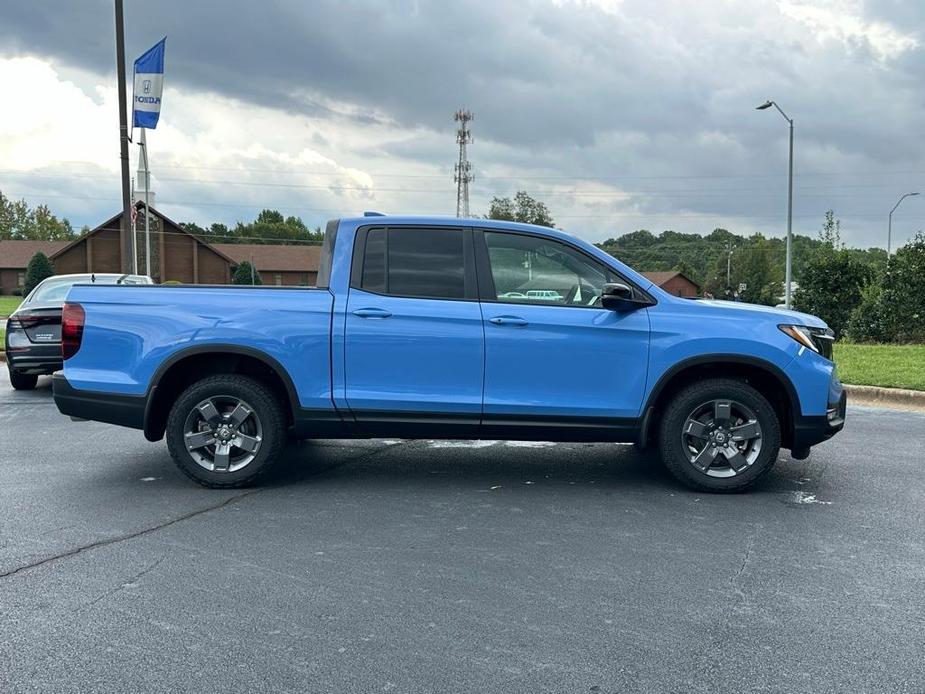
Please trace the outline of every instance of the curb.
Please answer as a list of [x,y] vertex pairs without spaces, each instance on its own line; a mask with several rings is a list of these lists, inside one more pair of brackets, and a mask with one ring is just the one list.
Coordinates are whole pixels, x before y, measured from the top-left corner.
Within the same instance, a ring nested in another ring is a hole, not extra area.
[[6,360],[6,356],[5,351],[0,350],[0,363],[5,362]]
[[844,387],[848,395],[849,402],[853,404],[925,411],[925,391],[857,385],[851,385],[845,384]]

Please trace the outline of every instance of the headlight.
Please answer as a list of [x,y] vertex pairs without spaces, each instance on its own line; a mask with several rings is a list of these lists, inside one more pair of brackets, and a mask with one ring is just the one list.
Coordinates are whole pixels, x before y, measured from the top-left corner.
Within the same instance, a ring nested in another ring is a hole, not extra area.
[[796,325],[779,325],[780,330],[799,343],[826,358],[832,360],[832,344],[834,340],[834,332],[828,328],[820,328]]

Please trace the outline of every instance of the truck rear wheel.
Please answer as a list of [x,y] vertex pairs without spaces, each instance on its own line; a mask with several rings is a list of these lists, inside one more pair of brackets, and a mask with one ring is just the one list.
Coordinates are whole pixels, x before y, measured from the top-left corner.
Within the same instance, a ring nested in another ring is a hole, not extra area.
[[231,488],[251,485],[278,461],[286,441],[286,423],[281,403],[269,388],[253,378],[232,374],[210,376],[192,385],[178,397],[169,414],[166,429],[167,445],[172,457],[182,472],[198,483],[211,488]]
[[738,380],[717,378],[696,382],[682,389],[670,402],[661,421],[659,436],[659,445],[663,463],[674,476],[687,486],[701,491],[722,492],[741,491],[754,484],[771,470],[777,458],[781,442],[780,423],[774,409],[764,396],[748,384]]

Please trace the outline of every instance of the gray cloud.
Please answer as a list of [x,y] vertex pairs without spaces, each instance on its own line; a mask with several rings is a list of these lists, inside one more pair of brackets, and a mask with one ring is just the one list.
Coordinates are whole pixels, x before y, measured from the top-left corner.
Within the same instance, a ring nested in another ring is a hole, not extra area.
[[[157,3],[129,3],[126,12],[128,53],[135,56],[164,34],[168,35],[168,83],[227,96],[336,124],[338,120],[446,133],[443,150],[431,139],[386,145],[375,154],[394,154],[398,171],[405,162],[450,168],[453,157],[451,113],[461,105],[477,112],[472,156],[478,176],[475,188],[478,204],[519,187],[550,192],[549,204],[565,224],[598,239],[663,221],[682,231],[706,231],[714,224],[780,233],[786,181],[786,125],[776,113],[752,110],[767,97],[777,98],[797,121],[797,230],[812,234],[829,206],[844,218],[846,239],[860,245],[879,242],[880,227],[897,193],[925,185],[922,76],[925,50],[921,44],[884,59],[875,30],[832,37],[783,13],[775,2],[741,3],[625,0],[612,14],[591,3],[404,1],[379,2],[295,1],[201,3],[166,0]],[[5,9],[0,31],[0,52],[32,52],[105,75],[114,72],[112,3],[15,3]],[[917,1],[862,5],[856,23],[880,26],[924,42],[925,11]],[[553,183],[567,184],[569,175],[632,191],[629,204],[611,197],[554,192]],[[500,170],[513,178],[490,178]],[[909,217],[909,231],[921,224]],[[855,5],[845,2],[842,17]]]

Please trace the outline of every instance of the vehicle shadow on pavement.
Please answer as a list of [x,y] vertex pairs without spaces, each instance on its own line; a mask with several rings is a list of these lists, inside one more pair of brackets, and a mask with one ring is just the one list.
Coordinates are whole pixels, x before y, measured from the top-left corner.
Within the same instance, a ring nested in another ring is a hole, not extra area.
[[[461,489],[489,491],[518,488],[596,489],[610,493],[666,493],[699,496],[706,494],[685,488],[666,471],[653,450],[641,451],[628,445],[574,443],[524,447],[520,442],[450,441],[353,441],[317,440],[289,443],[278,466],[253,488],[298,490],[309,486],[365,491],[397,489],[457,491]],[[183,489],[208,495],[224,492],[202,488],[190,481],[174,465],[162,441],[113,458],[112,464],[98,468],[94,483],[102,488],[137,487],[139,482],[156,482],[157,488]],[[804,462],[794,461],[783,452],[773,472],[745,494],[760,495],[793,491],[806,474]]]
[[[665,470],[654,451],[642,451],[627,445],[574,443],[564,444],[527,445],[520,442],[452,441],[420,441],[359,442],[307,441],[289,446],[279,467],[264,481],[264,485],[275,487],[293,487],[336,483],[340,486],[355,486],[360,489],[401,487],[422,489],[457,488],[495,490],[505,488],[539,486],[594,488],[610,491],[657,491],[701,495],[682,486]],[[788,456],[783,454],[777,469],[751,493],[775,493],[792,487]]]

